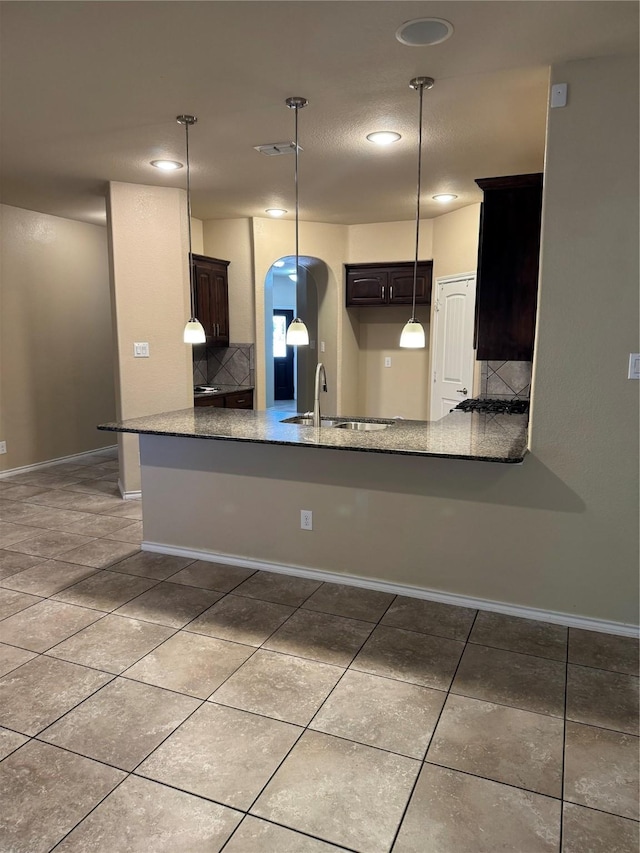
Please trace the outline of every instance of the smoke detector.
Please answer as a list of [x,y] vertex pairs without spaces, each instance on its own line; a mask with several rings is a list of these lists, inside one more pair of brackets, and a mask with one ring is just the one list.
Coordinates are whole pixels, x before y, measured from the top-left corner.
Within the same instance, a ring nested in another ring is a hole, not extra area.
[[[254,146],[254,150],[268,156],[276,156],[295,153],[295,142],[288,141]],[[303,150],[301,146],[297,146],[299,151]]]

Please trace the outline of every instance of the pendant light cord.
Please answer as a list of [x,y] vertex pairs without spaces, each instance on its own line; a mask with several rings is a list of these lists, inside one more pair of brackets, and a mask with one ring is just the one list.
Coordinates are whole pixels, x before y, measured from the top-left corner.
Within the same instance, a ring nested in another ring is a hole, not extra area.
[[299,271],[299,200],[298,177],[298,117],[299,105],[294,105],[295,127],[295,171],[294,175],[295,191],[295,258],[296,286],[297,286]]
[[422,155],[422,144],[423,104],[424,84],[420,83],[418,87],[419,89],[419,126],[418,149],[418,172],[417,183],[416,206],[416,226],[415,249],[412,304],[412,320],[415,320],[416,291],[417,287],[417,272],[419,252],[420,211],[421,181]]
[[187,202],[188,224],[189,265],[190,298],[191,310],[191,319],[195,319],[195,299],[193,275],[192,246],[191,211],[191,197],[190,174],[189,139],[189,122],[185,120],[186,149],[187,185]]

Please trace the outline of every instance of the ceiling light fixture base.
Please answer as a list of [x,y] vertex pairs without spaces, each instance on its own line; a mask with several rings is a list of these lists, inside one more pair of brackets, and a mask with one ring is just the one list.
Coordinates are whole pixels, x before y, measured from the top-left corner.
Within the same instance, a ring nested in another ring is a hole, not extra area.
[[197,122],[197,117],[192,115],[180,115],[176,117],[176,122],[182,125],[187,125],[191,126]]
[[427,76],[419,76],[411,79],[409,83],[410,88],[415,90],[426,89],[431,89],[435,82],[434,78]]
[[295,97],[290,97],[285,100],[286,106],[291,109],[300,109],[304,107],[308,104],[308,100],[304,97],[294,96]]

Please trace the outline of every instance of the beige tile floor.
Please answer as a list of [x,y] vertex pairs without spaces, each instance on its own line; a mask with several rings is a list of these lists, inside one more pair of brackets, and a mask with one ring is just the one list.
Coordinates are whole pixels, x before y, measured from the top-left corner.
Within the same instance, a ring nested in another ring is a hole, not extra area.
[[117,462],[107,451],[77,464],[62,464],[0,480],[0,849],[4,853],[217,853],[329,853],[340,850],[379,853],[638,853],[638,643],[633,640],[332,584],[141,552],[141,504],[121,501],[115,487]]

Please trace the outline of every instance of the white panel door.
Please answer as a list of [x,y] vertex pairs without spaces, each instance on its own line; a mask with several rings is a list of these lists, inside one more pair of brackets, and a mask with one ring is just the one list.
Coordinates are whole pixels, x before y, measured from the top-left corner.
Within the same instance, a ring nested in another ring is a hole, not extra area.
[[461,401],[472,395],[474,360],[473,338],[476,280],[475,273],[463,276],[436,280],[436,303],[433,322],[432,345],[432,369],[431,420],[437,420],[443,417]]

